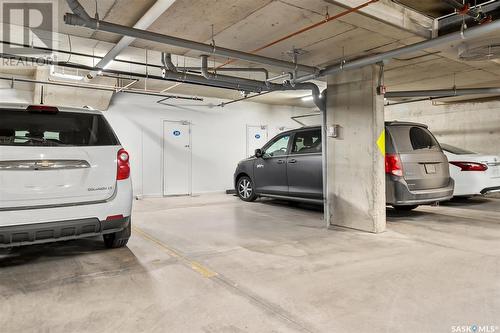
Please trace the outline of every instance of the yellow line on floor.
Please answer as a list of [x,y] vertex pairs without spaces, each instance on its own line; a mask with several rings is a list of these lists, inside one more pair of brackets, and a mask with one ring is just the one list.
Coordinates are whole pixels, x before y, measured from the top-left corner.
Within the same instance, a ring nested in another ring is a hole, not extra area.
[[190,261],[191,267],[191,268],[199,273],[203,276],[209,278],[213,277],[217,275],[217,273],[212,271],[201,264],[195,261]]
[[133,232],[139,235],[145,239],[152,242],[161,249],[171,256],[176,258],[183,262],[187,266],[201,275],[207,278],[210,278],[218,275],[217,273],[204,266],[198,262],[193,261],[179,253],[178,251],[159,240],[149,234],[143,230],[135,226],[132,226]]

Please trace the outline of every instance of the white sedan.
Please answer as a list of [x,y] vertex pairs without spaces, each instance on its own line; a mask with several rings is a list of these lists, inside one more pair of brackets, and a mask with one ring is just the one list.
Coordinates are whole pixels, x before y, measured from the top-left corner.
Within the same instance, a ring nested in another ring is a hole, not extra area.
[[465,196],[482,195],[496,192],[500,192],[500,157],[492,155],[484,155],[449,145],[445,144],[440,144],[449,161],[450,166],[450,175],[455,181],[454,196]]

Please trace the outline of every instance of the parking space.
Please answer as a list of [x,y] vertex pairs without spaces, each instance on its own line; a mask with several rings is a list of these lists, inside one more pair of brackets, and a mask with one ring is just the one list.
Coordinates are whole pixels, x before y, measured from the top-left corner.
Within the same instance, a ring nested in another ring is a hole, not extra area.
[[483,198],[470,200],[468,206],[457,208],[453,203],[402,213],[388,209],[388,231],[378,235],[338,228],[326,230],[323,225],[321,208],[270,200],[247,204],[229,195],[203,195],[190,198],[149,199],[136,202],[133,215],[134,231],[128,247],[111,252],[105,251],[99,238],[20,248],[1,255],[0,295],[3,306],[0,316],[6,331],[55,330],[94,331],[139,330],[161,332],[168,326],[171,330],[217,332],[257,331],[261,332],[290,331],[304,332],[327,331],[364,331],[379,332],[402,330],[411,327],[418,331],[448,331],[451,326],[472,321],[495,322],[499,309],[500,259],[499,236],[500,212],[494,209],[498,204],[498,199]]

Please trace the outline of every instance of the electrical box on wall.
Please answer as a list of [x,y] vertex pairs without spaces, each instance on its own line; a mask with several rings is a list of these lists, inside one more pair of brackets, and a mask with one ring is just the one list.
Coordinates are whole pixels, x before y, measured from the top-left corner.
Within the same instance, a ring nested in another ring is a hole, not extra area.
[[340,138],[341,126],[337,124],[335,124],[328,126],[327,131],[327,133],[328,137],[333,138]]

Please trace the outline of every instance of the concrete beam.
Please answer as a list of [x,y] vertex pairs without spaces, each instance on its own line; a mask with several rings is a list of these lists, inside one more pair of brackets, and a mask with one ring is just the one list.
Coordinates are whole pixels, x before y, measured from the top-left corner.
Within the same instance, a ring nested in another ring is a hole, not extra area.
[[[134,26],[134,28],[145,30],[159,18],[167,9],[171,7],[175,0],[157,0],[153,6],[138,20]],[[102,69],[109,65],[117,56],[135,40],[135,38],[128,36],[123,36],[119,41],[95,66],[96,68],[100,68]]]
[[[404,30],[415,34],[416,35],[429,39],[433,37],[435,28],[434,20],[413,10],[388,0],[379,0],[379,1],[361,9],[359,12],[367,16],[379,21]],[[352,8],[360,5],[366,2],[368,0],[328,0],[326,2],[338,5],[345,8]]]
[[325,215],[328,224],[345,227],[376,233],[383,232],[386,226],[385,195],[385,180],[384,163],[385,155],[384,132],[384,112],[383,97],[378,95],[376,91],[378,80],[378,66],[368,66],[363,68],[343,72],[337,75],[328,77],[328,92],[326,118],[327,127],[336,125],[338,129],[336,138],[330,137],[326,138],[327,166],[326,204]]

